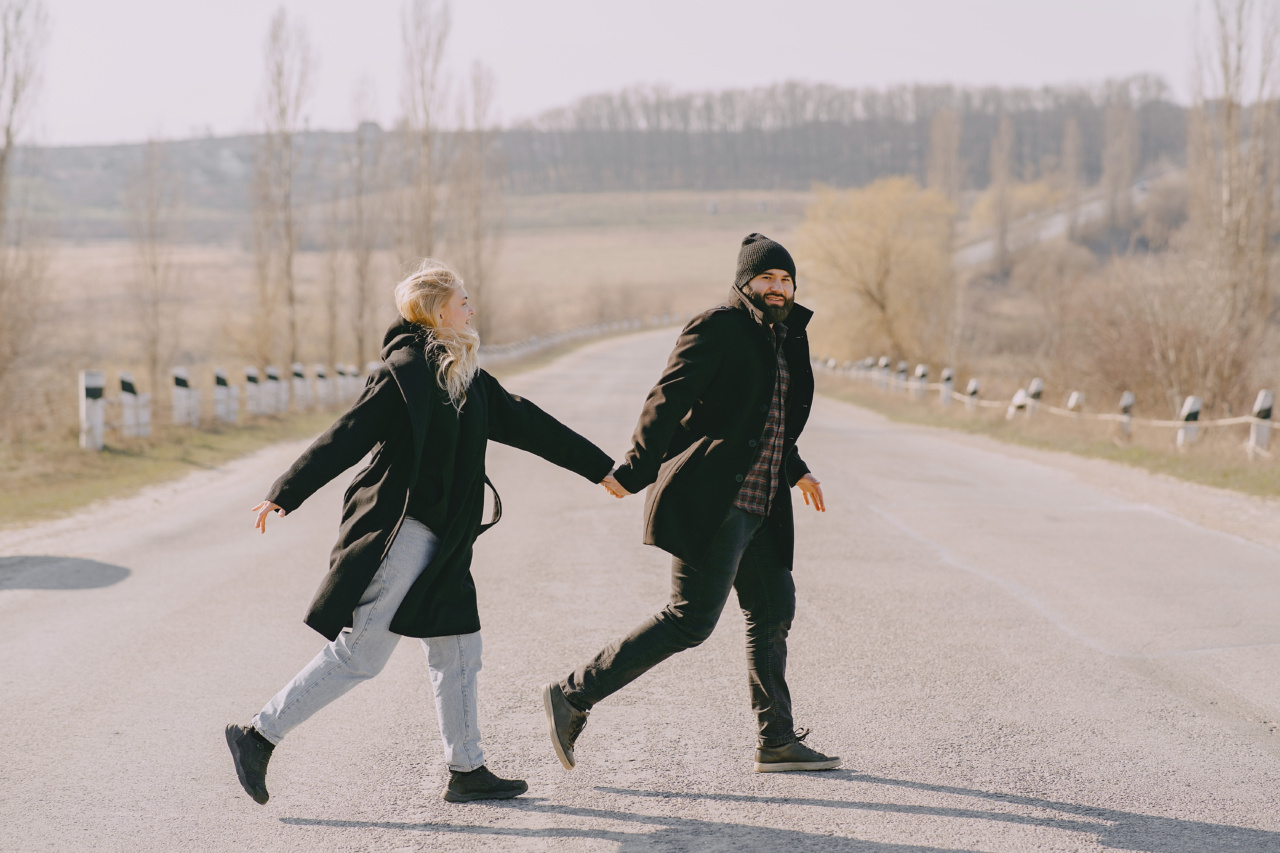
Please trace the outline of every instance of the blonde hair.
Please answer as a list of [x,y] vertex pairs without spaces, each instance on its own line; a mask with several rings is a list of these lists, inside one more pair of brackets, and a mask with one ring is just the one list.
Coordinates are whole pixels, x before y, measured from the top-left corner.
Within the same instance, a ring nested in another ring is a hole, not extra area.
[[471,327],[456,328],[442,325],[440,319],[441,312],[463,284],[462,279],[446,263],[428,258],[422,260],[416,269],[395,286],[395,305],[403,318],[422,327],[428,338],[426,350],[429,355],[434,351],[438,355],[436,377],[455,408],[460,409],[466,398],[466,390],[479,371],[478,352],[480,341],[478,333]]

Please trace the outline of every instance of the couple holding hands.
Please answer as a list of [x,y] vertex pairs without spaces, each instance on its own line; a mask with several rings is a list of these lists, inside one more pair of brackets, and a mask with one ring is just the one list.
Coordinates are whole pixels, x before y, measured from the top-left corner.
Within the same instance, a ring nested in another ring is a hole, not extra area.
[[330,641],[247,725],[227,725],[226,737],[241,785],[257,803],[267,803],[266,770],[273,750],[292,729],[360,682],[380,673],[402,635],[419,638],[425,650],[450,779],[443,795],[450,802],[512,798],[528,790],[525,781],[497,777],[486,767],[477,718],[477,681],[482,649],[475,585],[470,572],[473,543],[502,516],[496,490],[493,520],[484,523],[485,449],[491,439],[535,454],[604,487],[618,498],[647,489],[644,541],[673,554],[671,599],[664,608],[562,679],[544,686],[542,696],[552,747],[566,769],[575,766],[574,746],[592,707],[670,656],[709,638],[732,588],[746,617],[750,696],[758,725],[755,771],[830,770],[841,762],[804,745],[805,730],[795,731],[786,676],[787,638],[795,611],[791,486],[800,488],[806,504],[824,512],[822,491],[794,446],[808,418],[814,388],[805,328],[812,312],[794,303],[795,265],[785,247],[757,233],[742,242],[733,289],[725,303],[696,316],[683,330],[659,381],[648,394],[629,451],[621,464],[529,401],[509,393],[478,365],[479,342],[462,280],[444,264],[428,259],[394,289],[400,320],[386,332],[380,368],[370,376],[359,399],[281,476],[255,510],[261,532],[271,511],[283,517],[342,472],[371,456],[346,492],[339,538],[305,621]]

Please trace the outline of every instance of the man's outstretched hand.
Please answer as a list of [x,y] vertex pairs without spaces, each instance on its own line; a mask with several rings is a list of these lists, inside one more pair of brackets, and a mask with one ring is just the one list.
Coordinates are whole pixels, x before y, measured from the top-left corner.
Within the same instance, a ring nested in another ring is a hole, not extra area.
[[611,472],[601,481],[601,485],[611,494],[615,497],[620,499],[625,497],[630,494],[616,479]]
[[825,512],[825,505],[819,481],[811,474],[807,474],[798,481],[797,486],[801,491],[806,505],[811,505],[819,512]]

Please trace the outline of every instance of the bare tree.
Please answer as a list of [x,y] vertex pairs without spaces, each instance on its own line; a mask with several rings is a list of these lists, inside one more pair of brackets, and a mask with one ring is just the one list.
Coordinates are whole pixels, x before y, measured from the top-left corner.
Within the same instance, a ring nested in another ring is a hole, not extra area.
[[339,336],[341,305],[341,289],[345,257],[343,211],[343,182],[340,168],[331,177],[330,195],[323,208],[322,240],[325,250],[324,275],[322,283],[322,303],[325,325],[324,358],[327,365],[336,365],[339,360]]
[[35,101],[49,29],[45,7],[41,0],[4,0],[0,5],[0,167],[0,414],[13,412],[9,394],[14,374],[28,352],[37,329],[38,303],[42,293],[43,255],[28,244],[27,222],[22,212],[15,213],[13,202],[13,173],[15,151]]
[[273,322],[276,300],[283,300],[287,335],[283,354],[290,363],[299,359],[298,295],[294,264],[299,238],[295,209],[297,190],[297,133],[303,128],[305,107],[310,97],[313,62],[308,36],[301,22],[292,22],[282,6],[271,20],[264,51],[265,71],[263,109],[264,133],[257,159],[254,184],[256,273],[260,315],[254,356],[263,362],[277,352]]
[[1015,131],[1012,120],[1007,114],[1000,119],[998,132],[991,142],[989,171],[990,175],[989,191],[992,195],[995,227],[993,261],[995,274],[1002,275],[1009,270],[1009,231],[1012,215],[1012,154],[1015,142]]
[[1067,237],[1074,240],[1078,227],[1081,192],[1083,158],[1081,133],[1078,120],[1073,116],[1068,116],[1064,124],[1061,152],[1061,177],[1066,205],[1067,225]]
[[372,118],[375,112],[372,84],[365,80],[356,90],[353,104],[358,125],[351,144],[351,184],[347,210],[347,231],[352,263],[352,302],[350,315],[357,357],[361,364],[375,357],[378,341],[375,323],[380,303],[373,263],[386,220],[384,211],[386,180],[384,168],[384,134]]
[[1126,90],[1118,90],[1105,112],[1102,184],[1107,203],[1107,224],[1110,229],[1128,229],[1133,223],[1134,214],[1132,200],[1138,162],[1139,146],[1137,119],[1129,102]]
[[450,211],[453,218],[451,244],[456,249],[469,296],[477,306],[476,325],[483,341],[493,326],[493,312],[497,304],[490,291],[492,269],[497,256],[503,225],[502,169],[497,160],[497,131],[492,118],[493,73],[478,62],[473,65],[466,98],[460,108],[458,142],[450,183]]
[[864,355],[867,347],[900,358],[938,359],[950,345],[948,326],[952,319],[952,287],[951,230],[955,210],[940,192],[922,189],[912,178],[885,178],[861,189],[842,191],[823,189],[808,210],[800,230],[802,250],[810,265],[817,290],[827,298],[832,310],[824,313],[824,333],[844,339],[833,345],[849,355]]
[[930,124],[930,139],[927,186],[942,193],[953,205],[958,204],[963,182],[962,168],[960,158],[961,118],[954,109],[947,108],[937,111]]
[[432,256],[441,237],[440,189],[447,176],[447,158],[440,129],[447,93],[447,84],[442,65],[451,24],[449,0],[407,0],[402,12],[403,80],[403,125],[401,137],[401,156],[407,185],[399,206],[398,248],[402,261],[412,256]]
[[179,198],[178,182],[163,144],[154,138],[147,143],[140,166],[131,183],[127,201],[135,253],[135,274],[129,292],[137,338],[153,399],[160,402],[163,389],[168,387],[165,374],[178,338],[178,318],[175,297],[180,275],[174,259],[174,231]]

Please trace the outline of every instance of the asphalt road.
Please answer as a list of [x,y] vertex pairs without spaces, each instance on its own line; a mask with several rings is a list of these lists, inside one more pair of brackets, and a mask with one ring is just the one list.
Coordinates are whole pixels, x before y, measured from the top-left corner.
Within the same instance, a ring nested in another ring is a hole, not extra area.
[[[334,537],[344,481],[257,536],[248,510],[303,445],[283,446],[62,520],[0,533],[0,700],[0,850],[389,850],[1280,851],[1280,549],[1248,525],[1162,508],[1195,497],[1182,486],[1093,462],[1090,467],[941,431],[903,427],[844,404],[820,399],[800,447],[825,487],[829,512],[820,516],[798,505],[797,617],[789,671],[798,720],[818,748],[843,756],[846,769],[820,774],[753,774],[741,615],[731,606],[709,642],[668,662],[592,712],[572,773],[561,769],[546,739],[538,689],[664,602],[669,559],[638,542],[642,499],[615,500],[576,477],[504,446],[490,450],[490,474],[503,495],[506,517],[476,548],[485,647],[480,712],[490,767],[529,780],[529,794],[506,804],[448,805],[439,796],[445,776],[423,657],[417,643],[403,642],[385,672],[299,727],[276,752],[269,775],[271,803],[258,807],[239,790],[223,740],[223,725],[249,718],[323,643],[300,622]],[[622,453],[645,390],[658,373],[674,334],[666,329],[593,345],[507,383],[615,453]],[[1250,504],[1261,529],[1275,521],[1275,504]]]

